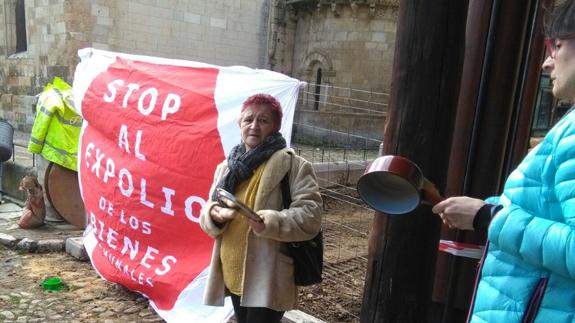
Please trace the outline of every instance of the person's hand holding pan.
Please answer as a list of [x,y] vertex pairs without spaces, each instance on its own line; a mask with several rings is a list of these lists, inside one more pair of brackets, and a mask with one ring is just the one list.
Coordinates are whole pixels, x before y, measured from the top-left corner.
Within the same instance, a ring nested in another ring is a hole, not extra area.
[[242,215],[253,221],[257,223],[262,223],[263,219],[250,208],[237,199],[234,195],[223,189],[219,188],[218,187],[217,192],[218,199],[221,204],[225,205],[230,208],[238,210]]
[[411,161],[405,158],[397,156],[388,155],[379,157],[372,162],[358,181],[357,188],[360,196],[369,206],[378,211],[386,214],[393,215],[405,214],[411,212],[421,203],[432,205],[439,203],[443,199],[433,184],[423,176],[419,167]]
[[210,211],[210,215],[213,221],[220,227],[224,224],[234,219],[239,213],[239,211],[235,209],[229,208],[225,206],[219,204],[215,204],[211,209]]
[[443,222],[451,228],[454,228],[466,230],[474,230],[474,220],[480,208],[484,206],[486,202],[480,199],[463,196],[459,196],[457,197],[450,197],[439,203],[433,207],[432,211],[440,216]]

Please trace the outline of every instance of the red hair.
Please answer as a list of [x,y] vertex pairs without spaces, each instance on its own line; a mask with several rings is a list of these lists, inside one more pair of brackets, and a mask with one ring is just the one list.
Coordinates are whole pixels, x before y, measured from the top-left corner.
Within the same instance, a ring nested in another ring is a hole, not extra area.
[[253,105],[262,106],[268,107],[272,113],[273,119],[274,124],[277,132],[281,127],[281,122],[283,115],[281,105],[275,97],[271,95],[262,93],[258,93],[249,97],[243,102],[241,111],[244,112],[246,108]]

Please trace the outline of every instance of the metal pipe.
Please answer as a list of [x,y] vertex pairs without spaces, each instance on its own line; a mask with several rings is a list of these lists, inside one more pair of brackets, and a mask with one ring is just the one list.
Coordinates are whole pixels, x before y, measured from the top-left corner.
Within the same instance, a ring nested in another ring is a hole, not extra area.
[[484,58],[484,63],[482,67],[481,75],[478,94],[478,98],[476,106],[476,113],[474,117],[470,143],[469,153],[466,164],[467,164],[464,177],[463,194],[468,194],[471,180],[472,167],[470,167],[473,163],[476,157],[479,134],[479,124],[485,108],[485,104],[487,93],[490,70],[494,56],[495,38],[498,25],[498,17],[500,12],[501,0],[493,0],[487,40]]
[[[509,156],[505,162],[504,174],[510,174],[515,165],[513,160],[517,159],[514,153],[516,151],[515,146],[518,140],[519,124],[520,126],[521,120],[522,110],[533,110],[528,107],[524,106],[525,89],[528,84],[528,79],[531,73],[529,66],[531,62],[531,57],[533,56],[534,36],[537,31],[537,24],[539,13],[540,0],[536,0],[530,4],[532,4],[529,13],[529,19],[528,23],[529,29],[527,40],[527,45],[523,52],[521,66],[521,77],[516,90],[516,95],[514,99],[514,106],[511,117],[512,123],[510,130],[510,140],[506,148],[506,152],[505,156]],[[501,181],[499,189],[502,189],[503,181]]]

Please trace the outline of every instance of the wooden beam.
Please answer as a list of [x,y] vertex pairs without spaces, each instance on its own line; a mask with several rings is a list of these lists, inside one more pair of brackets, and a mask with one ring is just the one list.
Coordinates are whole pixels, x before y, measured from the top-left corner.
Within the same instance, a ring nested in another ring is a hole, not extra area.
[[[404,0],[400,2],[388,121],[384,138],[384,153],[407,157],[418,164],[426,176],[440,187],[444,187],[447,174],[447,167],[463,58],[463,51],[467,1],[457,0]],[[361,314],[361,322],[426,322],[430,305],[440,228],[440,219],[431,213],[429,207],[422,207],[408,215],[380,218],[386,215],[377,214],[370,240],[373,250],[369,262]]]

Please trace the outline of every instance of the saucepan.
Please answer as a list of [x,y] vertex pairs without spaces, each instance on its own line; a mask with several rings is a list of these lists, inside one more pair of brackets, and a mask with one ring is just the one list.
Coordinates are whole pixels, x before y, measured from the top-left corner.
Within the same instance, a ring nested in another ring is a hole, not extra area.
[[443,200],[431,182],[424,177],[420,168],[413,162],[403,157],[391,155],[387,155],[376,158],[368,167],[365,172],[358,181],[357,185],[357,189],[362,200],[375,210],[391,215],[396,215],[409,213],[419,206],[422,202],[427,204],[434,205]]

